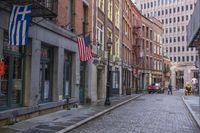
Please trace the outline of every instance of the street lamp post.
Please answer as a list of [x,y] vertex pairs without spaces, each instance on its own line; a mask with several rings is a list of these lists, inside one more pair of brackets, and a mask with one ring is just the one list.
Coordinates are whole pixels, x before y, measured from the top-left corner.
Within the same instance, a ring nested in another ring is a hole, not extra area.
[[110,51],[112,46],[112,42],[110,36],[107,42],[108,57],[107,73],[107,78],[106,93],[106,99],[104,105],[106,106],[110,105],[109,94],[110,96]]

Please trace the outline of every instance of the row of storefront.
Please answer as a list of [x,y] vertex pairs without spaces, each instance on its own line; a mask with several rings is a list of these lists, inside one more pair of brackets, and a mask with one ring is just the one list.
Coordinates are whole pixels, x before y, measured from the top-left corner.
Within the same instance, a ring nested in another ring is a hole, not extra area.
[[1,9],[0,12],[0,17],[2,18],[3,22],[0,23],[0,55],[1,59],[5,64],[6,68],[5,74],[1,76],[0,83],[0,110],[10,109],[18,107],[27,106],[29,107],[50,102],[62,101],[68,97],[77,98],[79,97],[79,89],[80,69],[79,65],[80,63],[79,58],[77,52],[77,46],[76,41],[69,36],[73,36],[65,30],[48,21],[43,21],[39,24],[33,23],[29,30],[29,41],[28,45],[24,46],[14,46],[8,44],[8,26],[9,14]]

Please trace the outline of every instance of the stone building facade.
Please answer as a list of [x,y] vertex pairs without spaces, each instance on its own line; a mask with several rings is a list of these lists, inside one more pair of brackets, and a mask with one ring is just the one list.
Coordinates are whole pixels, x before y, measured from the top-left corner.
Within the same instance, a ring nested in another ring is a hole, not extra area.
[[163,74],[162,69],[163,71],[163,64],[162,45],[162,36],[163,32],[162,25],[157,19],[153,18],[151,18],[149,19],[144,16],[142,18],[142,22],[143,40],[143,45],[142,49],[144,50],[144,71],[143,69],[144,77],[144,85],[145,87],[152,84],[153,83],[161,83],[162,85]]
[[172,70],[171,81],[172,81],[172,85],[175,89],[175,87],[184,88],[185,84],[185,82],[189,81],[190,82],[193,77],[197,74],[197,70],[195,67],[195,62],[198,58],[197,57],[197,52],[195,48],[191,48],[187,47],[187,41],[186,37],[187,33],[187,25],[191,17],[197,0],[157,0],[159,1],[151,0],[137,0],[137,3],[139,6],[143,15],[147,17],[154,17],[161,21],[163,25],[163,30],[164,30],[162,42],[164,47],[164,52],[166,56],[168,56],[173,63],[171,70]]
[[[19,121],[25,119],[58,110],[64,108],[68,100],[66,99],[70,98],[69,103],[80,100],[79,99],[80,71],[80,64],[77,44],[75,38],[74,39],[75,34],[57,25],[56,14],[58,19],[62,14],[57,14],[59,10],[57,10],[61,3],[54,2],[56,3],[41,3],[34,1],[34,5],[40,5],[42,12],[38,12],[37,8],[33,5],[32,14],[33,15],[29,29],[29,41],[27,46],[10,46],[8,43],[8,28],[11,5],[10,1],[2,1],[0,4],[0,16],[2,20],[0,24],[0,54],[7,67],[6,68],[6,74],[1,77],[1,81],[0,110],[7,110],[0,112],[0,116],[1,124],[8,124],[14,122],[13,120]],[[42,19],[44,15],[46,18]]]

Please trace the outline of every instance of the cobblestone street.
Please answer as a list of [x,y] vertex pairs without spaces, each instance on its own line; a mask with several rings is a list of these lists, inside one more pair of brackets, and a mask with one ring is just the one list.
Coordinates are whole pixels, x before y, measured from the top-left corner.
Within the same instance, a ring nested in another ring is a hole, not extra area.
[[175,95],[157,94],[148,94],[141,97],[110,112],[99,118],[71,131],[70,133],[199,133],[200,131],[197,125],[190,114],[183,102],[180,96],[180,93],[174,92]]

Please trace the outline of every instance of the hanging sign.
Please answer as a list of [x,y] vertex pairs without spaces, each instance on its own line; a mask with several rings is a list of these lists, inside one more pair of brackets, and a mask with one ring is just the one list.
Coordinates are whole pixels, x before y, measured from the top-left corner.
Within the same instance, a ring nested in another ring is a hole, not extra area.
[[0,62],[0,76],[4,76],[5,75],[6,65],[4,61],[2,59]]

